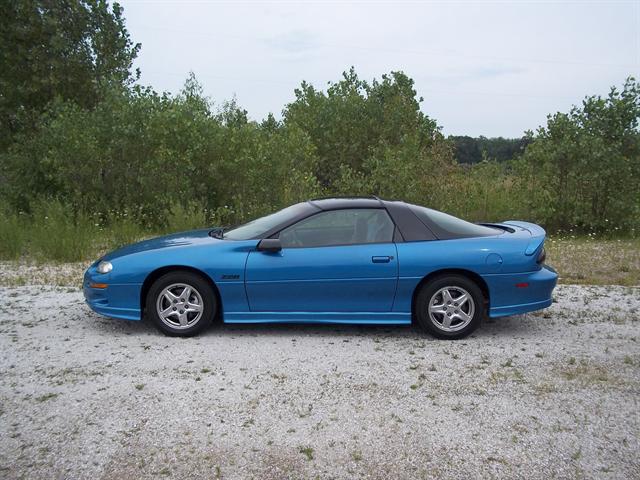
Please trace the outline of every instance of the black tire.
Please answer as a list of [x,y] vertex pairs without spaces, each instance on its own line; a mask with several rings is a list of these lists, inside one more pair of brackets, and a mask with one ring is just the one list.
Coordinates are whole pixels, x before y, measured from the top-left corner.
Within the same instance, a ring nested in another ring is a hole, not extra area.
[[[209,283],[199,275],[186,271],[176,271],[165,274],[154,282],[148,292],[146,300],[146,315],[155,324],[158,329],[167,335],[184,337],[195,336],[210,326],[217,312],[217,298]],[[175,310],[174,315],[168,314],[164,321],[157,309],[158,302],[162,302],[161,307],[165,307]],[[187,298],[187,303],[183,303],[179,293],[182,289],[182,285],[190,286],[193,290],[188,294],[191,301]],[[169,287],[169,293],[175,293],[175,308],[163,293]],[[198,318],[198,311],[193,311],[200,304],[200,315]],[[182,318],[186,318],[184,325],[180,325]],[[180,314],[184,313],[185,317]]]
[[[462,275],[449,274],[437,277],[421,286],[417,294],[414,305],[414,316],[419,326],[426,331],[437,338],[454,340],[466,337],[479,327],[484,315],[485,305],[485,298],[480,288],[474,281]],[[464,303],[459,306],[454,295],[462,292],[463,290],[470,295],[473,305]],[[442,310],[449,313],[437,312],[431,315],[429,310],[432,299],[436,308],[441,305],[445,305]],[[447,306],[447,301],[443,296],[442,289],[446,289],[451,297],[451,304]],[[461,318],[463,314],[471,318],[470,322]],[[446,327],[447,316],[449,317],[449,331]]]

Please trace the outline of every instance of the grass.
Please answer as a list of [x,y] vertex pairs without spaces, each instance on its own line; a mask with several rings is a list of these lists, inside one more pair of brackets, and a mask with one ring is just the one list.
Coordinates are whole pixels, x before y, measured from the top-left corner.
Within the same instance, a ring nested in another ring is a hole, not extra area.
[[550,237],[546,242],[545,246],[547,253],[547,262],[559,272],[561,283],[570,284],[601,285],[616,285],[633,286],[640,285],[640,239],[599,239],[591,237],[561,238]]
[[166,223],[163,227],[147,228],[135,221],[126,213],[112,213],[106,216],[77,213],[60,202],[53,201],[36,205],[30,215],[4,212],[0,204],[0,260],[12,260],[27,259],[37,262],[85,262],[98,257],[102,254],[121,246],[154,236],[210,226],[211,219],[192,206],[188,208],[177,205],[172,206],[166,214]]
[[579,364],[568,367],[561,365],[558,368],[558,373],[565,379],[569,381],[576,381],[585,384],[610,383],[615,381],[615,378],[610,375],[606,368],[600,365],[592,364],[582,360]]
[[299,447],[299,452],[304,455],[307,459],[309,461],[313,460],[314,458],[314,449],[310,447]]
[[87,215],[72,215],[62,206],[54,202],[46,207],[42,207],[31,215],[0,213],[0,260],[9,260],[28,259],[34,262],[60,262],[64,263],[88,260],[116,247],[138,240],[145,236],[144,230],[125,218],[119,218],[109,222],[108,227]]
[[54,399],[58,397],[58,394],[56,393],[49,393],[42,395],[35,398],[36,401],[41,403],[49,400]]

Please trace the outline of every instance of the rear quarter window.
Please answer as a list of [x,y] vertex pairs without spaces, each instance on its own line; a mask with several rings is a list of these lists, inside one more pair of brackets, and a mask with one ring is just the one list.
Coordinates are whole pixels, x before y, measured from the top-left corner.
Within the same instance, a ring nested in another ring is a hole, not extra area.
[[425,225],[433,230],[437,237],[441,239],[454,238],[465,238],[470,237],[493,236],[498,235],[505,232],[500,229],[471,223],[448,214],[427,208],[415,205],[409,205],[411,210]]

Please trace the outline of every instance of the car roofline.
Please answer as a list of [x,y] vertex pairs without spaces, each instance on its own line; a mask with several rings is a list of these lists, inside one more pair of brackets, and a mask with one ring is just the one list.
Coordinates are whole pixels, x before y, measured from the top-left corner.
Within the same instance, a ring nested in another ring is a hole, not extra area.
[[371,196],[337,196],[314,198],[306,201],[311,205],[323,211],[350,208],[386,208],[384,201],[378,197],[373,195]]
[[298,222],[321,212],[349,209],[384,209],[390,216],[399,234],[399,238],[394,237],[394,241],[415,241],[438,240],[437,236],[412,212],[406,202],[399,200],[383,200],[376,196],[360,197],[353,196],[337,197],[336,196],[312,199],[305,202],[312,210],[302,213],[294,218],[275,227],[261,236],[260,238],[271,238],[284,229]]

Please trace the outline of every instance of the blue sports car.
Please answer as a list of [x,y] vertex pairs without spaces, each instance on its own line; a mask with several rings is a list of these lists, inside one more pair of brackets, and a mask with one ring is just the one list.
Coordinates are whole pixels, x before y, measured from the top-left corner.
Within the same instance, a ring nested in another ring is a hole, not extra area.
[[539,225],[518,221],[489,224],[474,224],[431,209],[399,201],[389,201],[373,198],[325,198],[299,203],[232,229],[214,228],[174,234],[136,243],[109,253],[90,266],[84,274],[84,295],[89,306],[100,315],[130,320],[150,319],[160,330],[169,335],[188,336],[201,332],[215,320],[231,323],[285,322],[405,325],[414,322],[438,338],[459,339],[476,330],[484,316],[497,317],[524,313],[549,307],[558,274],[545,263],[545,232]]

